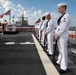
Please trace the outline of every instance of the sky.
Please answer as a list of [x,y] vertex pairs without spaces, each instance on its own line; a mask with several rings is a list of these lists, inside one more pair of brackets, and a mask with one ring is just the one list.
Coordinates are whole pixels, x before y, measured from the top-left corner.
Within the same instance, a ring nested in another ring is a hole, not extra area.
[[[20,15],[23,13],[24,13],[24,16],[28,18],[28,21],[30,25],[34,25],[34,23],[38,18],[42,18],[40,17],[46,13],[46,12],[50,12],[51,15],[55,23],[56,26],[56,22],[58,18],[60,15],[57,8],[57,4],[60,3],[64,2],[67,3],[68,8],[67,9],[67,13],[69,13],[71,17],[72,21],[71,19],[71,26],[75,26],[76,24],[76,8],[75,10],[76,4],[76,0],[0,0],[0,14],[1,14],[9,10],[10,8],[11,10],[11,17],[14,16],[15,16],[15,21],[19,20]],[[5,16],[1,19],[0,20],[1,21],[3,21],[5,19],[9,20],[9,16]]]

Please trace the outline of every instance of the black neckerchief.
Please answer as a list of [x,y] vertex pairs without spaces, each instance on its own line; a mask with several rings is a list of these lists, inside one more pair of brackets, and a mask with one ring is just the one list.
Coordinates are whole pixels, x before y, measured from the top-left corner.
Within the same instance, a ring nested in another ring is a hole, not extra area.
[[57,21],[57,24],[60,25],[61,18],[67,13],[63,13],[65,14],[61,15]]
[[46,29],[48,26],[48,21],[46,24]]
[[48,26],[48,22],[50,21],[47,21],[46,25],[46,29]]

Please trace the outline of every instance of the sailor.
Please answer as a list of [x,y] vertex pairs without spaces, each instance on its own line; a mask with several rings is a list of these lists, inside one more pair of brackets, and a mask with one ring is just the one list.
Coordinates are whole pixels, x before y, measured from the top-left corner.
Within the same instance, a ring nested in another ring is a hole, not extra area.
[[54,55],[53,54],[53,42],[54,30],[54,23],[49,12],[48,11],[45,15],[45,16],[48,21],[47,28],[45,32],[44,33],[45,36],[47,36],[48,49],[47,49],[49,57],[50,56]]
[[16,28],[14,20],[12,22],[12,31],[16,31]]
[[40,17],[35,23],[35,33],[37,38],[39,39],[39,32],[38,27],[39,29],[39,24],[41,21]]
[[45,38],[44,32],[46,31],[46,27],[48,20],[46,18],[43,22],[43,23],[40,29],[42,33],[42,46],[44,47],[45,46],[44,42]]
[[66,72],[68,67],[68,55],[67,46],[68,36],[68,32],[71,20],[71,18],[69,14],[67,12],[66,14],[67,4],[65,3],[62,3],[58,4],[58,10],[61,15],[58,20],[57,22],[58,24],[57,28],[55,32],[55,40],[58,40],[58,42],[59,54],[58,59],[56,63],[59,65],[60,65],[60,74],[62,74]]
[[42,37],[42,33],[41,28],[45,19],[45,16],[42,16],[42,20],[39,25],[38,30],[39,28],[39,41],[41,42]]
[[8,31],[8,24],[7,20],[4,20],[4,22],[6,25],[6,31]]

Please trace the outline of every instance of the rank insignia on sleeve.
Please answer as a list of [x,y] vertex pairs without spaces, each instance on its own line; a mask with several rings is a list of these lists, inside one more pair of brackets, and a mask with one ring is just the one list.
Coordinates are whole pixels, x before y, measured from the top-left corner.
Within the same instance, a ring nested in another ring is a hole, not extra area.
[[66,20],[66,19],[65,17],[63,22],[67,21]]

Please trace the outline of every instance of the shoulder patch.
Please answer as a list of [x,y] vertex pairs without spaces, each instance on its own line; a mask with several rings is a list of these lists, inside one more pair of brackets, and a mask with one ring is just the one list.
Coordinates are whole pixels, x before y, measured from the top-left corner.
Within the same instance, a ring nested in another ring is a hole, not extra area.
[[66,18],[64,18],[63,22],[66,22]]

